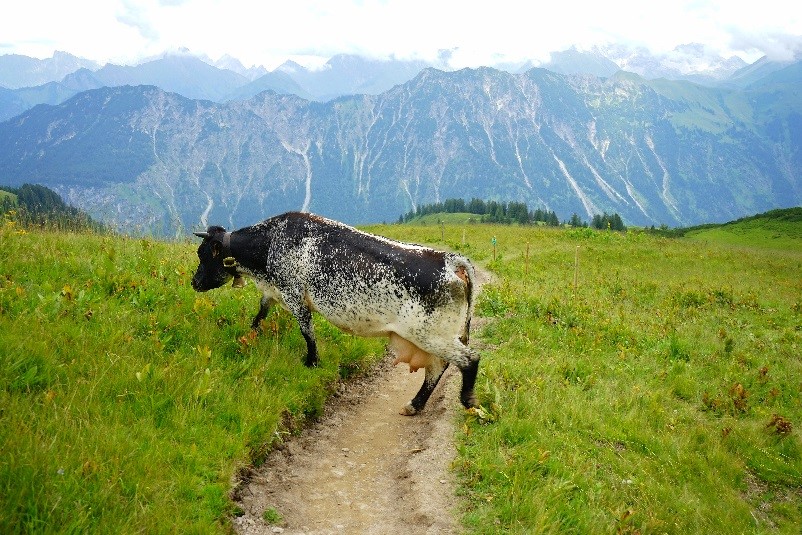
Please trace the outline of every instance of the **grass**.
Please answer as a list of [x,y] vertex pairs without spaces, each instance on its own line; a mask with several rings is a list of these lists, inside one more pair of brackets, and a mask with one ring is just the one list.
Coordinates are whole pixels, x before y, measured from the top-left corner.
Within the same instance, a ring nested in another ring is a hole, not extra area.
[[268,524],[277,524],[281,523],[282,519],[280,514],[272,508],[267,508],[264,512],[262,516],[263,520]]
[[[624,234],[594,231],[476,225],[465,227],[468,237],[463,245],[461,227],[447,227],[441,242],[439,229],[383,227],[372,230],[404,239],[426,241],[460,250],[485,263],[497,278],[482,294],[476,312],[494,319],[480,336],[486,345],[477,387],[483,409],[467,417],[460,431],[456,469],[460,476],[466,532],[478,533],[797,533],[802,521],[802,445],[799,437],[802,409],[802,247],[788,247],[781,253],[762,246],[765,226],[737,229],[744,241],[736,245],[711,233],[704,240],[661,238],[638,232]],[[492,261],[491,236],[497,237],[497,261]],[[574,265],[578,256],[577,285],[574,289]],[[790,242],[777,238],[779,248]]]
[[162,533],[210,533],[227,531],[232,505],[228,497],[233,475],[246,464],[259,464],[268,450],[306,419],[318,416],[328,390],[338,378],[366,370],[384,351],[381,341],[352,338],[320,322],[321,369],[309,370],[301,364],[305,345],[291,316],[273,311],[265,326],[273,334],[254,339],[248,336],[250,321],[258,306],[259,294],[251,284],[242,290],[226,289],[199,295],[188,286],[195,264],[194,245],[88,234],[35,232],[21,233],[8,223],[0,232],[4,253],[0,263],[0,533]]
[[[797,533],[802,521],[802,360],[802,249],[778,237],[778,248],[763,247],[763,230],[742,230],[744,243],[735,244],[715,236],[670,239],[639,232],[623,234],[589,230],[448,223],[442,226],[375,226],[368,230],[400,239],[462,251],[496,275],[477,303],[477,315],[493,318],[473,339],[485,346],[477,389],[483,408],[460,417],[455,468],[459,476],[466,533]],[[259,298],[254,286],[196,294],[187,284],[195,265],[194,245],[90,234],[21,232],[8,223],[0,231],[4,253],[0,263],[0,533],[131,532],[216,533],[230,531],[229,516],[236,513],[228,497],[232,478],[243,466],[260,463],[266,452],[304,420],[318,416],[328,390],[339,377],[361,373],[381,356],[383,341],[352,338],[316,317],[322,367],[311,371],[301,365],[304,343],[293,320],[284,312],[272,312],[265,325],[270,335],[252,339],[247,332]]]
[[437,226],[438,228],[442,224],[476,224],[481,223],[481,215],[469,213],[439,213],[435,214],[429,214],[417,217],[405,224],[408,226]]
[[686,236],[691,239],[749,248],[766,248],[781,251],[785,250],[792,251],[802,250],[802,208],[777,210],[724,225],[706,226],[689,231]]

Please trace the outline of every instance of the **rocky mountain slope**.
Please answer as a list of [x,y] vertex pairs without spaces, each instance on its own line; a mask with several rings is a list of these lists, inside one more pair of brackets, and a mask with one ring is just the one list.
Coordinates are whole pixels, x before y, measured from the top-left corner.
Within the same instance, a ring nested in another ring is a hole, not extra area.
[[561,75],[537,68],[519,75],[486,68],[448,73],[429,68],[409,82],[376,96],[343,97],[324,104],[268,92],[247,100],[223,104],[189,99],[148,86],[105,88],[84,92],[57,106],[39,106],[0,125],[0,183],[14,185],[32,181],[54,188],[73,204],[125,229],[174,234],[211,223],[240,226],[288,209],[306,209],[354,223],[394,220],[418,204],[453,198],[515,200],[556,212],[565,219],[575,212],[586,218],[603,211],[619,213],[629,225],[673,225],[728,220],[776,207],[802,204],[802,104],[796,80],[750,91],[706,88],[685,82],[650,81],[622,73],[608,79]]

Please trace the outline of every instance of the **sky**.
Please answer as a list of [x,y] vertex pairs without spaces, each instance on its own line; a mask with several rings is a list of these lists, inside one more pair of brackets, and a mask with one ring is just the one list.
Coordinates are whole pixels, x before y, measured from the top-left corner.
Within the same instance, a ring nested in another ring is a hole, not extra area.
[[0,54],[20,54],[40,58],[51,57],[56,49],[101,63],[132,64],[181,48],[215,61],[227,53],[248,67],[261,65],[271,70],[290,58],[308,67],[318,66],[336,54],[345,53],[377,58],[418,59],[434,62],[447,56],[451,68],[492,66],[530,61],[537,65],[548,60],[550,52],[576,47],[585,51],[594,46],[619,45],[645,48],[654,54],[665,54],[681,44],[701,43],[706,51],[726,57],[737,55],[750,63],[765,55],[777,60],[790,60],[802,53],[802,3],[794,0],[667,0],[550,1],[538,3],[521,0],[331,0],[327,1],[291,0],[272,1],[216,0],[20,0],[0,18]]

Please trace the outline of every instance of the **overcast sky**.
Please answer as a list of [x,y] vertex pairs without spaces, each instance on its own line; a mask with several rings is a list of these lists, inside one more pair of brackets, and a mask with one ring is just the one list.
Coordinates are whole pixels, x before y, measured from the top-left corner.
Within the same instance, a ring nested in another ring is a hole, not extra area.
[[256,1],[226,0],[24,0],[6,8],[0,23],[0,54],[16,53],[45,59],[57,49],[103,63],[130,64],[180,47],[216,60],[226,53],[249,65],[263,65],[270,70],[289,58],[310,66],[341,52],[376,57],[414,58],[434,61],[442,50],[452,51],[450,66],[455,68],[532,60],[536,63],[548,60],[550,52],[576,46],[583,50],[595,45],[620,44],[645,47],[658,55],[686,43],[702,43],[709,51],[728,57],[735,54],[750,62],[765,54],[775,59],[789,59],[802,51],[802,3],[797,0],[676,0],[653,2],[646,0],[619,0],[597,1],[549,0],[540,7],[526,0],[444,0],[334,0],[313,2],[306,0]]

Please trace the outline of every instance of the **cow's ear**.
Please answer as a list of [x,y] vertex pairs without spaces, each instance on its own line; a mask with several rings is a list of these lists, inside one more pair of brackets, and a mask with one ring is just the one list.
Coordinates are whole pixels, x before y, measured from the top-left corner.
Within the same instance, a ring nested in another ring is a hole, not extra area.
[[212,243],[212,257],[217,257],[220,253],[222,249],[222,245],[220,242],[214,241]]

